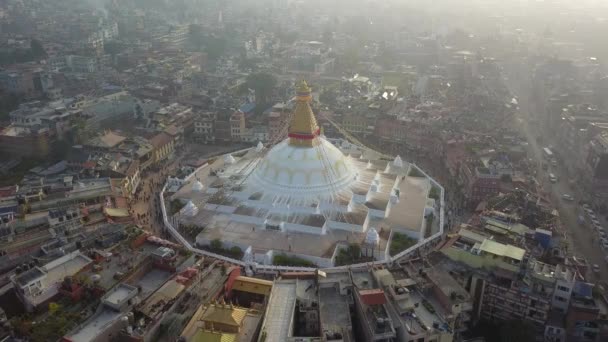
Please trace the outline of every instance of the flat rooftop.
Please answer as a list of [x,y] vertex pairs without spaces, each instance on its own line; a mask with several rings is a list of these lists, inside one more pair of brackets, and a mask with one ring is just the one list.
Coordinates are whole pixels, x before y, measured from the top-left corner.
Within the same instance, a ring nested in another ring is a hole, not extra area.
[[[441,269],[433,268],[425,269],[425,273],[428,278],[432,281],[446,297],[451,299],[454,304],[463,303],[471,300],[469,293],[446,271]],[[454,296],[452,299],[452,294]]]
[[430,179],[422,177],[411,177],[407,176],[397,185],[400,191],[399,202],[392,205],[389,216],[383,219],[381,224],[392,229],[403,229],[420,232],[424,218],[424,211],[427,204],[428,194],[431,188]]
[[296,293],[297,285],[296,280],[282,280],[280,281],[275,281],[273,287],[267,307],[266,313],[261,331],[266,331],[267,335],[265,342],[281,342],[286,341],[289,336],[293,318],[296,298]]
[[119,305],[130,297],[130,295],[138,288],[124,284],[119,284],[117,286],[104,296],[104,301],[110,304],[115,305]]
[[73,334],[65,336],[70,340],[75,342],[84,341],[91,341],[100,335],[121,317],[122,313],[109,309],[102,309],[101,311],[86,321],[80,326],[77,329]]
[[141,286],[140,298],[145,298],[161,287],[167,280],[171,277],[172,273],[157,268],[153,268],[144,275],[133,284],[135,286]]
[[342,333],[344,341],[348,342],[352,340],[352,336],[347,333],[348,330],[352,330],[352,324],[350,316],[349,303],[349,296],[342,296],[335,287],[329,287],[325,288],[319,288],[320,306],[319,305],[320,318],[323,328],[323,334],[339,332]]
[[[291,252],[301,254],[324,257],[331,257],[338,242],[349,241],[363,241],[365,237],[365,233],[351,233],[341,230],[331,230],[325,235],[318,235],[294,232],[284,233],[279,231],[275,231],[260,229],[256,229],[254,234],[252,234],[252,224],[242,223],[229,220],[228,215],[216,214],[208,214],[210,221],[202,220],[184,220],[184,222],[191,223],[197,223],[202,226],[204,222],[210,222],[202,232],[197,236],[197,240],[200,239],[211,241],[215,239],[219,239],[247,246],[252,246],[257,250],[266,250],[287,251],[291,248]],[[386,246],[387,240],[381,238],[379,247],[382,251]],[[200,210],[198,215],[205,215],[206,211]]]

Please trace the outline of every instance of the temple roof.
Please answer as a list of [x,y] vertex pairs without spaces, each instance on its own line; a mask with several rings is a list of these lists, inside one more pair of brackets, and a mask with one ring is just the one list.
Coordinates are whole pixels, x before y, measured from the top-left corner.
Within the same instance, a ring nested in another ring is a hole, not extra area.
[[247,313],[247,310],[243,308],[239,308],[228,304],[211,304],[205,311],[201,317],[201,321],[208,322],[217,323],[234,326],[241,326],[242,323]]

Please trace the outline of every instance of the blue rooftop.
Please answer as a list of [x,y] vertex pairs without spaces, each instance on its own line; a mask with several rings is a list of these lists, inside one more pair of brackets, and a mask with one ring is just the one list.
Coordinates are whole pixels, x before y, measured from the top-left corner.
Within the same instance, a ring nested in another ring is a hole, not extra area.
[[255,108],[256,107],[255,103],[245,103],[238,109],[242,112],[246,114],[247,114],[253,111]]

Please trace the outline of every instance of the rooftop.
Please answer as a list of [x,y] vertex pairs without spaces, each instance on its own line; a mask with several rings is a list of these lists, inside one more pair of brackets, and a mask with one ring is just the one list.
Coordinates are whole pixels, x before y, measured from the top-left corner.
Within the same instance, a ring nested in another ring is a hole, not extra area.
[[505,256],[519,261],[523,260],[525,254],[525,250],[511,245],[507,245],[503,244],[487,239],[485,239],[481,244],[479,248],[483,251],[489,253],[500,256]]
[[138,290],[136,287],[121,283],[114,288],[103,297],[103,301],[114,306],[118,306],[122,305],[124,301],[130,299],[134,291]]
[[263,322],[261,331],[266,333],[266,338],[265,342],[282,342],[287,340],[289,336],[292,324],[296,298],[296,280],[281,280],[275,282],[267,306],[267,310]]
[[74,332],[65,336],[72,341],[91,341],[100,335],[123,315],[123,313],[108,309],[102,309],[98,313],[77,327]]
[[109,149],[115,147],[126,140],[126,137],[117,133],[113,131],[108,131],[88,141],[86,145],[93,147]]

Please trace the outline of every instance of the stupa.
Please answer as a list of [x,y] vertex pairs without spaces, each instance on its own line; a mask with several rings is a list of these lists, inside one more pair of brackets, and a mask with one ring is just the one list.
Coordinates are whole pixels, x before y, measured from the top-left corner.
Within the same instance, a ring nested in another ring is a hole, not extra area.
[[[200,210],[192,217],[182,215],[179,220],[206,227],[195,239],[199,246],[206,246],[214,239],[226,240],[244,250],[251,250],[255,260],[271,260],[266,253],[277,251],[316,257],[316,263],[326,259],[329,266],[337,244],[347,241],[363,244],[372,243],[377,251],[387,251],[387,235],[378,232],[398,231],[417,240],[425,235],[424,218],[431,182],[427,177],[409,177],[411,165],[397,156],[394,160],[378,159],[378,153],[349,143],[341,139],[329,139],[323,136],[311,106],[311,90],[305,81],[297,83],[292,116],[285,139],[276,144],[259,145],[247,151],[229,154],[215,160],[210,169],[223,171],[215,173],[203,168],[193,179],[203,182],[203,190],[197,193],[198,186],[185,187],[173,196],[182,199],[195,198]],[[374,252],[374,258],[385,258],[385,252]]]
[[289,126],[288,138],[273,147],[261,162],[252,175],[252,180],[249,184],[262,190],[267,194],[274,194],[278,198],[285,198],[300,199],[304,202],[317,202],[322,198],[330,198],[340,191],[354,182],[356,175],[348,158],[336,147],[320,135],[320,130],[309,103],[311,99],[311,90],[303,80],[297,87],[295,111]]

